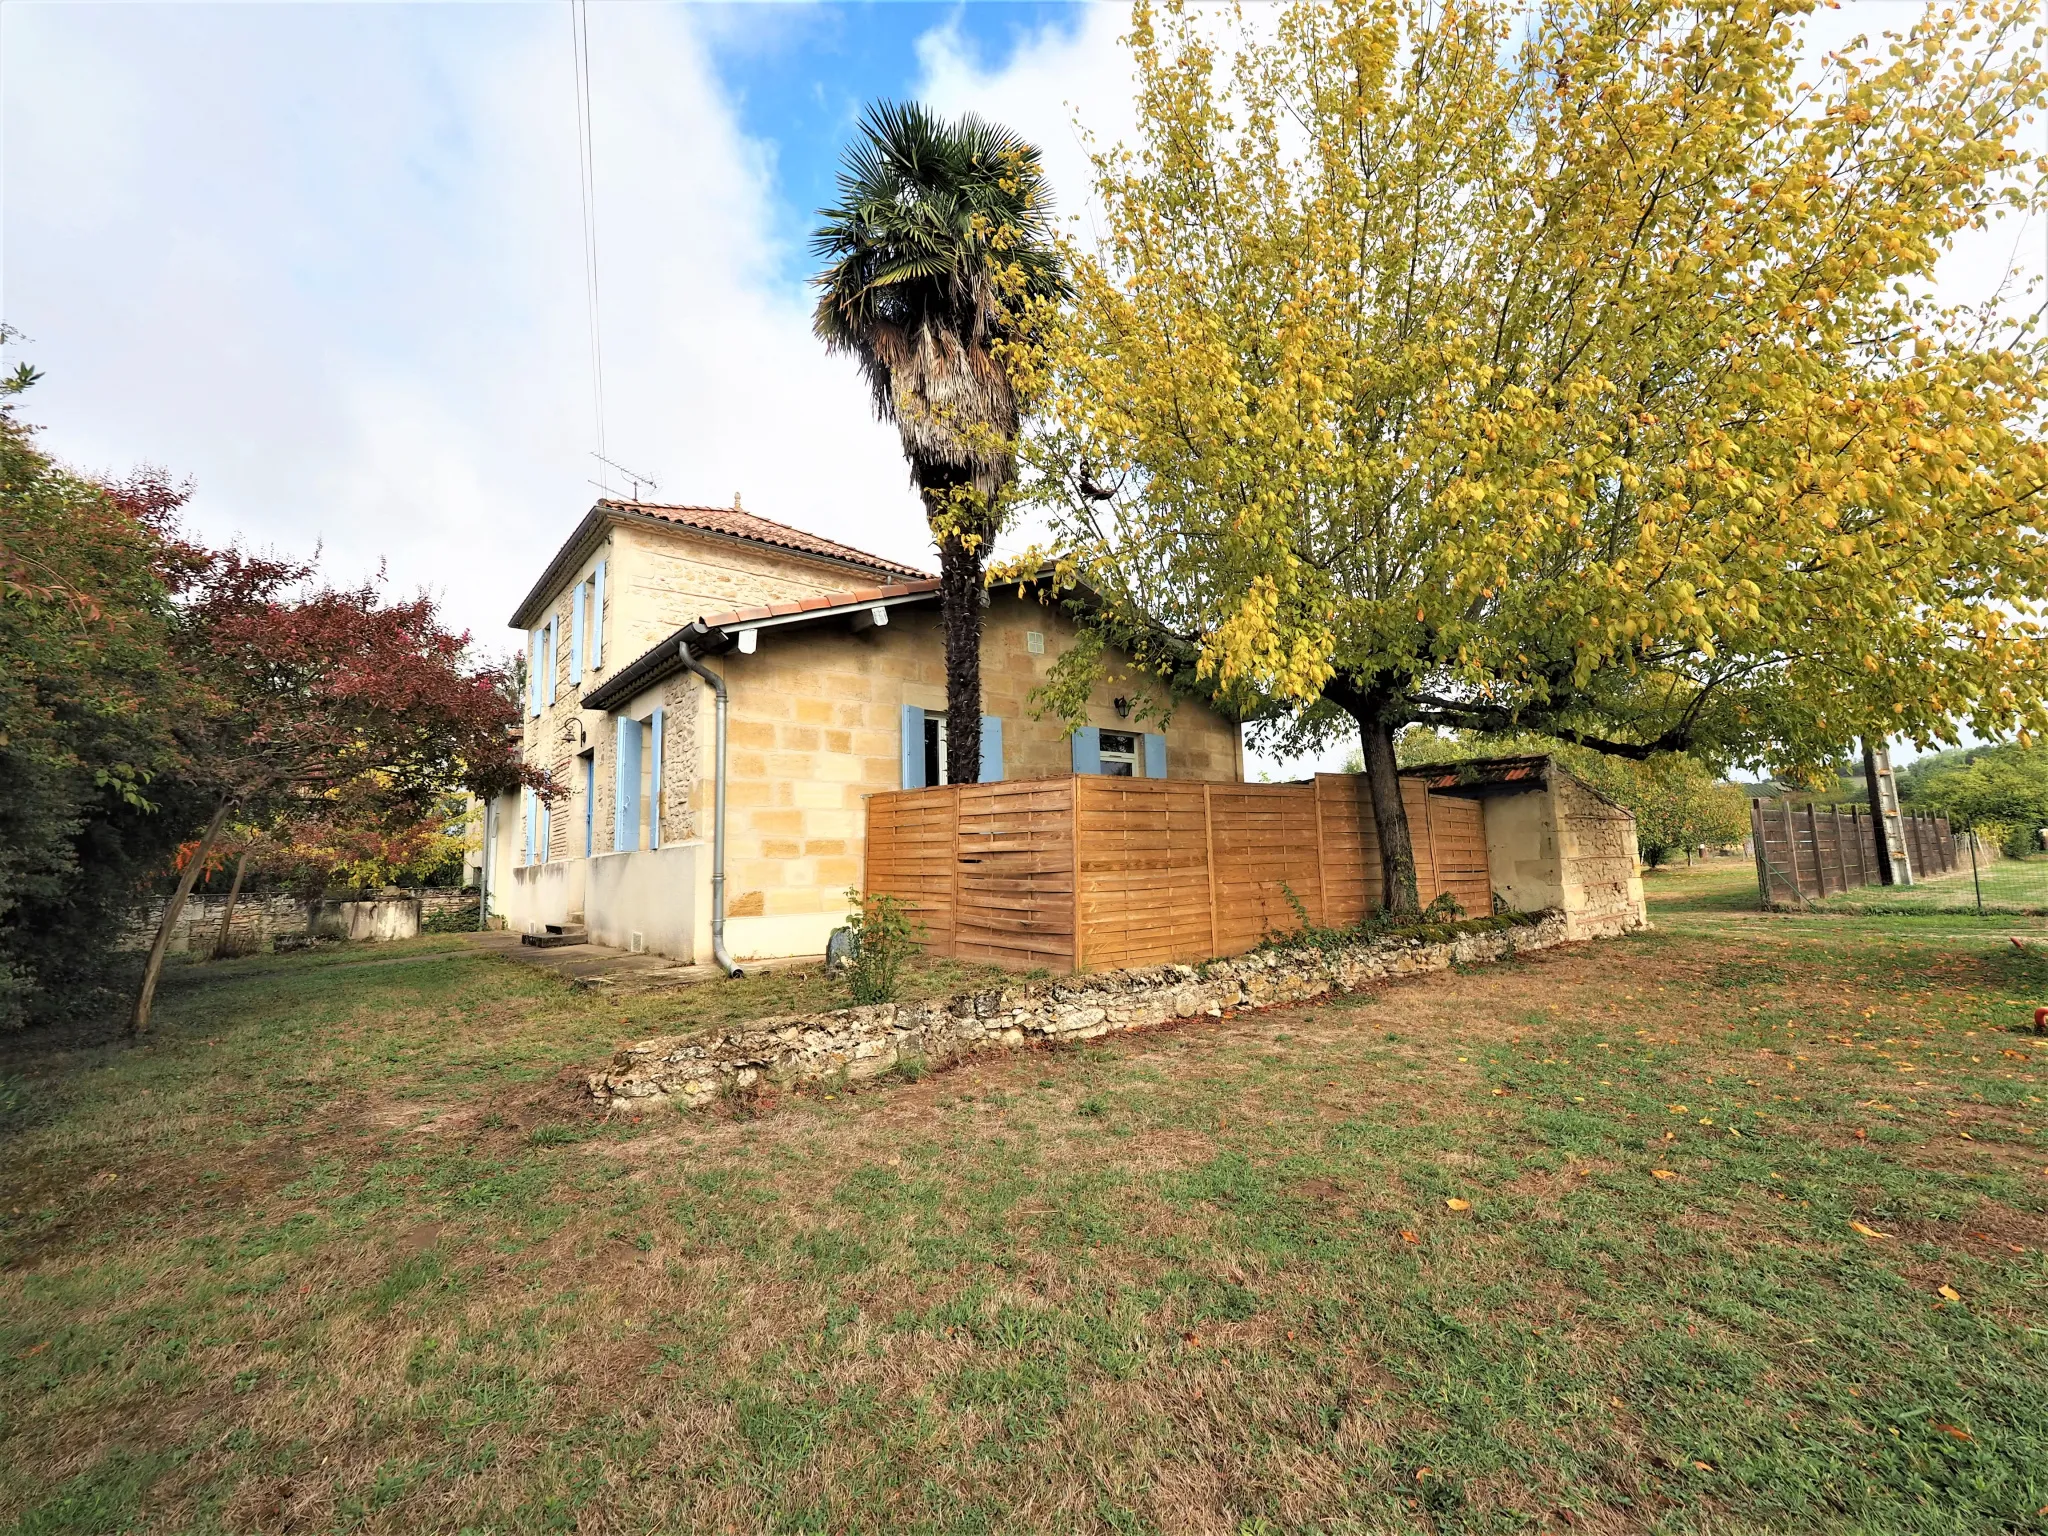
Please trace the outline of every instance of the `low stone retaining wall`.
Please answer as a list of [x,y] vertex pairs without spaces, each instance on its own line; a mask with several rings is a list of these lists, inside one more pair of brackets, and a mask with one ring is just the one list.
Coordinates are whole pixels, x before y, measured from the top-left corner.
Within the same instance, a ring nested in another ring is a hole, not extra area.
[[[475,891],[433,888],[395,892],[389,897],[337,898],[312,901],[294,894],[244,891],[237,902],[230,945],[234,952],[257,952],[279,941],[287,943],[318,937],[379,940],[414,936],[427,916],[467,906],[473,909],[477,899]],[[168,954],[212,954],[227,901],[226,892],[195,892],[187,899],[171,935]],[[168,898],[156,895],[135,915],[117,948],[145,951],[153,941]],[[341,909],[404,902],[412,923],[407,928],[405,916],[361,919]]]
[[609,1069],[587,1079],[592,1097],[614,1110],[656,1105],[698,1106],[726,1091],[765,1081],[792,1083],[844,1075],[852,1079],[876,1075],[909,1058],[936,1064],[974,1051],[1021,1046],[1033,1041],[1072,1041],[1234,1009],[1303,1002],[1388,977],[1435,972],[1459,964],[1487,962],[1563,944],[1568,938],[1566,914],[1552,911],[1516,923],[1437,937],[1400,934],[1330,950],[1305,947],[1265,950],[1196,967],[1176,966],[1110,972],[1029,985],[1007,986],[930,1002],[887,1004],[764,1019],[738,1030],[646,1040],[617,1052]]

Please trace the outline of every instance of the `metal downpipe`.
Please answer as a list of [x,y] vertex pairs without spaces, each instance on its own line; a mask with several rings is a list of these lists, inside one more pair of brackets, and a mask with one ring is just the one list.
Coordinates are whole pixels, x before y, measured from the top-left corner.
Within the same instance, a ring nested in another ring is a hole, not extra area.
[[683,666],[709,684],[715,695],[714,819],[711,930],[714,963],[731,979],[740,979],[745,973],[733,961],[725,944],[725,867],[728,693],[724,680],[701,663],[692,653],[686,640],[679,645],[679,658]]

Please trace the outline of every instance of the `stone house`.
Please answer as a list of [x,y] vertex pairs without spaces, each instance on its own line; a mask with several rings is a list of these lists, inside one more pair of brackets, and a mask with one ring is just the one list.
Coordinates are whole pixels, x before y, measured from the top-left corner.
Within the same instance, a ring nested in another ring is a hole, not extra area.
[[[529,791],[490,807],[479,856],[493,913],[524,934],[584,932],[591,941],[693,961],[711,958],[718,774],[714,686],[696,668],[723,683],[729,700],[725,785],[724,940],[734,960],[821,953],[861,879],[867,794],[943,781],[944,670],[937,580],[924,572],[743,511],[605,499],[593,505],[511,616],[528,641],[523,753],[562,789],[552,804]],[[983,777],[1017,779],[1081,772],[1233,782],[1243,778],[1239,726],[1209,705],[1182,699],[1161,726],[1147,704],[1165,702],[1157,682],[1113,657],[1080,732],[1031,715],[1030,696],[1077,635],[1072,620],[1033,590],[990,590],[983,635]]]

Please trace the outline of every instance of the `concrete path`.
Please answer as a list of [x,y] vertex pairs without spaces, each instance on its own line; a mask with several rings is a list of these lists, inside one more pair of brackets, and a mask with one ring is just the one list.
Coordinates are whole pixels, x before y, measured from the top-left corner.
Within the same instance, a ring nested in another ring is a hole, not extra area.
[[[649,954],[635,955],[617,948],[591,943],[542,947],[525,945],[517,933],[499,930],[479,932],[465,936],[474,949],[565,977],[574,983],[590,986],[614,986],[634,991],[693,985],[720,979],[721,972],[711,964],[678,965],[671,957]],[[742,961],[742,969],[749,973],[823,964],[823,955]]]

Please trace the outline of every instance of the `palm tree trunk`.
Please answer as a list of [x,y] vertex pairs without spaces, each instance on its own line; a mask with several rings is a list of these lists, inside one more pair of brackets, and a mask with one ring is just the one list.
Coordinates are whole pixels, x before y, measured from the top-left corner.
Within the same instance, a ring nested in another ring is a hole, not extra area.
[[984,595],[983,572],[987,541],[968,542],[955,532],[940,538],[941,591],[947,694],[946,780],[951,784],[977,783],[981,775],[981,699],[980,650]]
[[216,809],[170,900],[166,904],[145,969],[130,1021],[130,1032],[138,1035],[147,1031],[156,987],[171,934],[230,809],[231,799],[224,798]]
[[245,874],[249,851],[245,848],[239,856],[220,925],[213,956],[216,960],[226,954],[230,940],[232,924]]

